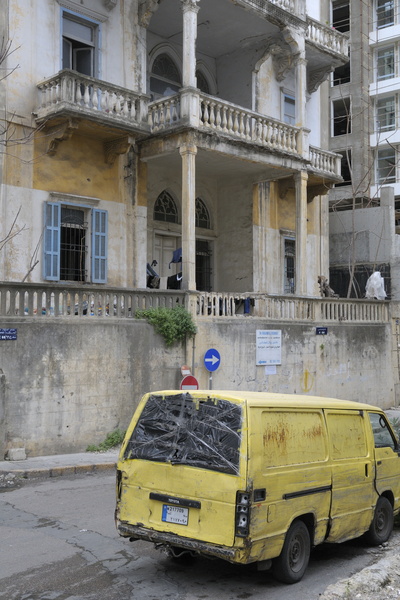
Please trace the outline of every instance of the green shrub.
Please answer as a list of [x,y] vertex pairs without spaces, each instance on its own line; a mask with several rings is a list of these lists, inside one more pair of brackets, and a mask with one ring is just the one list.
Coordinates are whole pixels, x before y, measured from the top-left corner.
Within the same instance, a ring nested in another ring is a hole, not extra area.
[[114,431],[107,434],[106,439],[97,446],[92,444],[87,447],[86,450],[88,452],[97,452],[106,451],[116,447],[120,445],[123,440],[125,435],[125,431],[122,431],[118,429]]
[[183,341],[188,337],[192,337],[196,334],[197,329],[189,312],[180,304],[172,308],[151,308],[142,310],[138,310],[134,313],[136,318],[145,318],[164,339],[167,346],[171,346],[175,343]]

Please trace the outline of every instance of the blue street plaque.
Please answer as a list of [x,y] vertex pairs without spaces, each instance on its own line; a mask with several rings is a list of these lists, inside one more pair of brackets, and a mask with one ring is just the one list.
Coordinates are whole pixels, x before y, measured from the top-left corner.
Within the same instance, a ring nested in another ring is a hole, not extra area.
[[317,327],[316,330],[316,335],[327,335],[328,331],[328,328],[326,327]]
[[0,328],[0,340],[5,340],[7,341],[12,340],[16,340],[17,338],[17,329],[13,328],[10,328],[6,329]]
[[213,372],[217,370],[220,365],[220,356],[219,352],[215,349],[211,348],[212,349],[207,350],[204,357],[204,363],[205,367],[209,372]]

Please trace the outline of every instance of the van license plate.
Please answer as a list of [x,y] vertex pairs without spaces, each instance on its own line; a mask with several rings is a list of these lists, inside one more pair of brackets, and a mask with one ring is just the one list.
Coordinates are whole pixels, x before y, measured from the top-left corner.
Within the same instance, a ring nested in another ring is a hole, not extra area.
[[188,525],[188,517],[189,509],[175,506],[167,505],[164,504],[162,511],[162,521],[172,523],[184,525]]

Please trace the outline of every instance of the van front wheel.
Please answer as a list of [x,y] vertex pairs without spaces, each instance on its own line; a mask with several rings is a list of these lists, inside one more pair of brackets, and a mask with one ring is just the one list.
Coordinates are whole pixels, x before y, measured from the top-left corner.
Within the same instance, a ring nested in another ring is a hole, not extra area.
[[373,519],[369,529],[366,535],[366,538],[369,544],[375,546],[379,545],[387,541],[392,533],[394,520],[393,509],[391,503],[386,497],[380,496],[376,505]]
[[280,556],[274,559],[272,567],[273,573],[276,579],[284,583],[292,584],[301,580],[308,565],[310,554],[310,534],[304,522],[297,520],[292,523],[286,535],[285,541]]

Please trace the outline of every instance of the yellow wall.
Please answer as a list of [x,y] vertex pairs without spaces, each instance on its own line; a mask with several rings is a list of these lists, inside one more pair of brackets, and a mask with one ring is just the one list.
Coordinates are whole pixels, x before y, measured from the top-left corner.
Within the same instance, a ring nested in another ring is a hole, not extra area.
[[119,187],[118,156],[112,166],[106,163],[103,141],[74,133],[70,139],[59,142],[54,157],[47,154],[49,138],[45,133],[39,132],[36,137],[35,142],[33,173],[33,188],[38,189],[98,198],[103,200],[119,202],[123,200],[121,191]]

